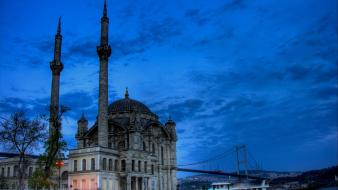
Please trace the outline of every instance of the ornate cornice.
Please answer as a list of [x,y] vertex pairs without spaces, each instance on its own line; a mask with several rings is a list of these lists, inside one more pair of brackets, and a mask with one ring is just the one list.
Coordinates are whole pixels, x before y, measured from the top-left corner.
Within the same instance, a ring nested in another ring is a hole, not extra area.
[[52,60],[54,61],[50,62],[50,68],[53,74],[60,74],[60,73],[63,69],[63,65],[60,61]]
[[101,60],[108,60],[109,56],[110,58],[111,52],[111,46],[109,45],[99,45],[101,46],[97,46],[97,52],[100,59]]

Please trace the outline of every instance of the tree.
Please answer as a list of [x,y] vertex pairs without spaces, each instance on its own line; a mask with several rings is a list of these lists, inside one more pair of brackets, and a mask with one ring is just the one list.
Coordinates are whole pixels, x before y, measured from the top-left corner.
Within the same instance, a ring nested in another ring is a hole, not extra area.
[[65,106],[60,106],[60,110],[56,109],[57,110],[50,110],[57,114],[51,114],[49,121],[51,129],[49,132],[49,137],[45,144],[45,151],[40,157],[38,162],[39,168],[37,168],[33,175],[29,180],[29,187],[36,189],[50,189],[51,186],[55,185],[51,178],[53,174],[53,170],[55,167],[55,162],[60,158],[60,154],[66,150],[66,143],[63,138],[61,131],[61,127],[62,127],[61,123],[63,114],[69,110],[69,108]]
[[38,147],[43,140],[46,139],[47,135],[46,125],[39,116],[33,119],[27,118],[24,111],[20,110],[13,113],[9,118],[5,118],[1,117],[0,124],[0,141],[8,151],[14,152],[18,153],[19,157],[19,164],[17,172],[18,176],[19,183],[18,188],[20,190],[24,190],[24,180],[26,173],[27,168],[29,164],[27,157],[27,153]]

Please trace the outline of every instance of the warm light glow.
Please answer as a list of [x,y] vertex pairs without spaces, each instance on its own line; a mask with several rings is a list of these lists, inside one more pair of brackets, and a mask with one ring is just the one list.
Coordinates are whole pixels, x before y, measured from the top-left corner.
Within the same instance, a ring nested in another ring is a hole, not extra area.
[[62,161],[56,161],[55,164],[55,166],[59,167],[63,167],[64,166],[64,162]]

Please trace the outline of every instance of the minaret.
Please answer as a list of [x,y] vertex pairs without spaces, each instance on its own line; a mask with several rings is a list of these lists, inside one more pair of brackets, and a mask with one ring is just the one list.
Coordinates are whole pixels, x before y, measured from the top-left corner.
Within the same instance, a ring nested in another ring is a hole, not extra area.
[[57,32],[55,36],[55,40],[54,57],[53,61],[50,62],[50,68],[52,72],[52,83],[51,90],[50,111],[50,121],[49,134],[50,132],[50,135],[54,128],[54,123],[57,117],[59,109],[59,98],[60,78],[60,74],[63,69],[63,65],[61,62],[61,45],[62,41],[61,28],[61,18],[59,17],[57,29]]
[[99,87],[98,114],[98,145],[102,147],[108,147],[108,60],[111,53],[111,48],[108,42],[108,28],[109,18],[107,17],[107,13],[106,0],[104,2],[103,15],[101,19],[101,35],[100,46],[97,46],[97,51],[99,58],[100,62],[99,83]]

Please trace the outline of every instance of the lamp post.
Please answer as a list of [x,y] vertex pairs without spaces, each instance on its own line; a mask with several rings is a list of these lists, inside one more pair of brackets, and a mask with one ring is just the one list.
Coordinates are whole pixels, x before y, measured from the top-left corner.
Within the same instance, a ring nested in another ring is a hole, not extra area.
[[55,166],[58,167],[59,173],[59,190],[61,190],[61,166],[62,168],[64,166],[64,162],[61,160],[59,160],[55,162]]

